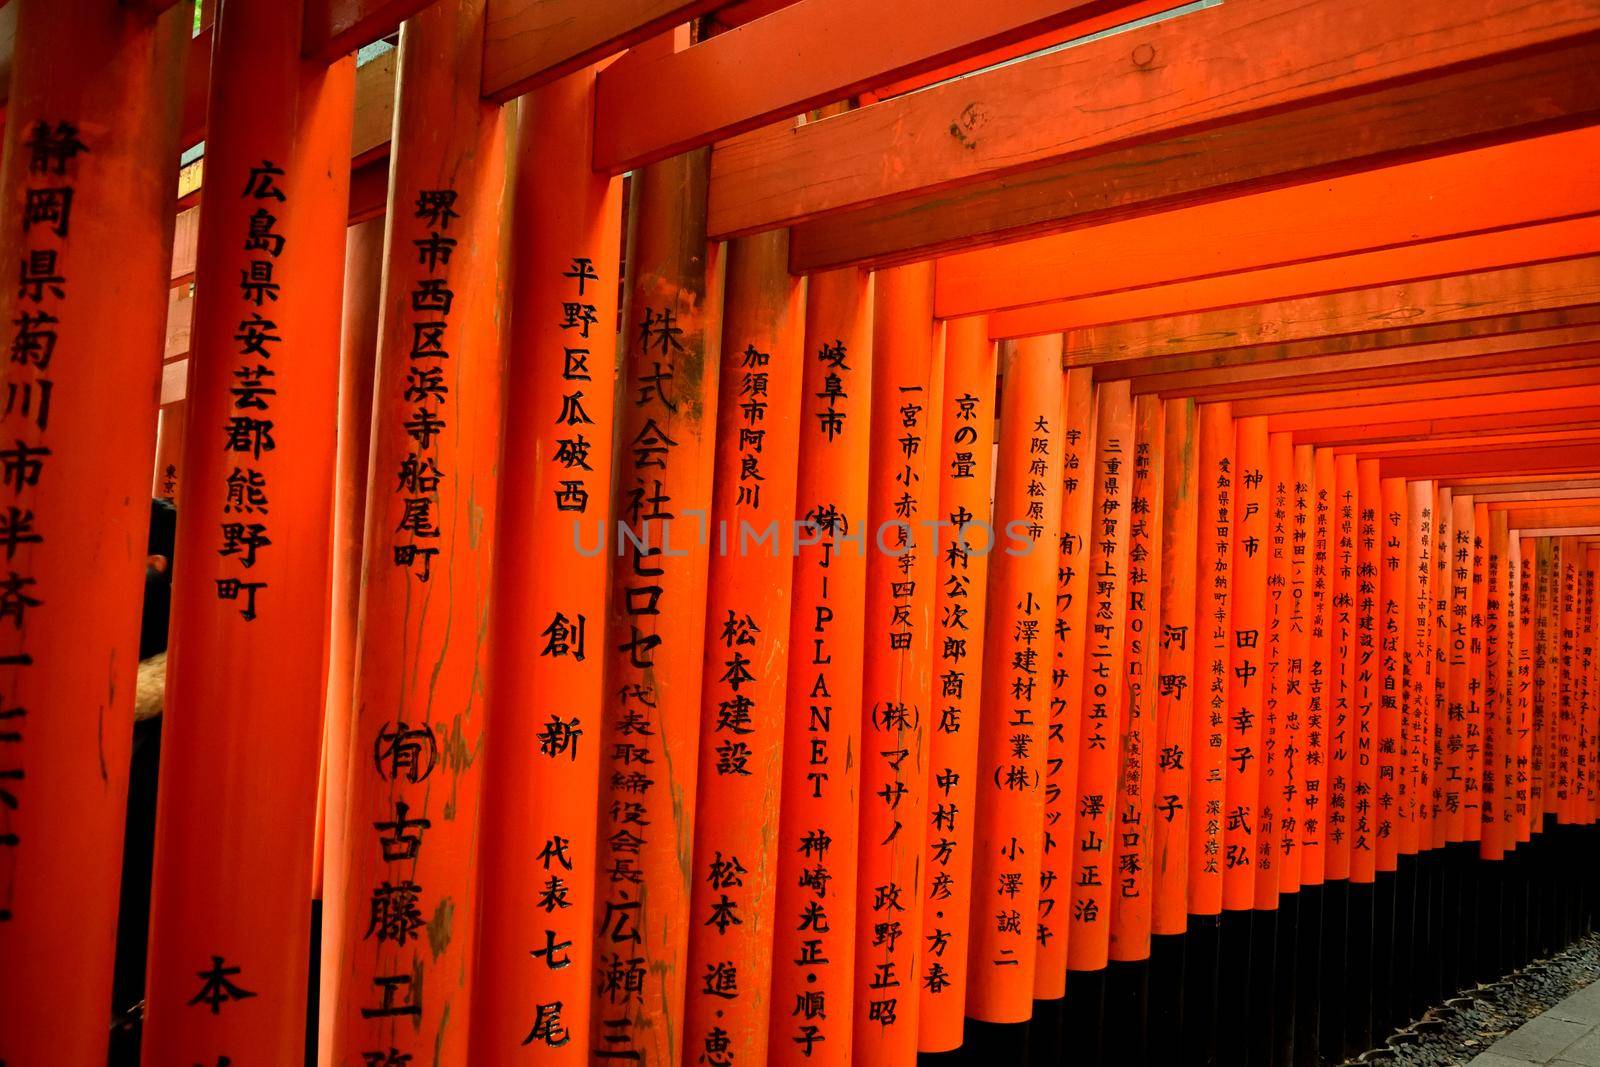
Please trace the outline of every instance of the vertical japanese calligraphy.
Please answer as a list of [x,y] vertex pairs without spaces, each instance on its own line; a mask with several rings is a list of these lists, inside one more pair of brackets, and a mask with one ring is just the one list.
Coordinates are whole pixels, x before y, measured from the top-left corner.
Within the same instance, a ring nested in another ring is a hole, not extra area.
[[182,456],[186,431],[188,406],[184,400],[177,400],[161,406],[158,423],[153,496],[178,504],[182,481],[181,472],[183,464]]
[[1335,725],[1343,729],[1346,718],[1336,706],[1333,589],[1337,571],[1336,462],[1332,449],[1318,448],[1313,451],[1311,479],[1307,482],[1309,558],[1305,604],[1308,634],[1306,655],[1301,672],[1305,705],[1300,734],[1302,776],[1297,814],[1301,859],[1300,882],[1306,886],[1321,886],[1327,876],[1329,765],[1333,747],[1329,740]]
[[1163,511],[1166,419],[1161,399],[1154,395],[1142,395],[1135,401],[1135,439],[1127,520],[1128,548],[1123,714],[1119,734],[1118,784],[1113,821],[1115,872],[1111,901],[1110,960],[1132,962],[1149,958],[1152,919],[1153,853],[1153,787],[1157,766],[1155,745],[1160,732],[1156,706],[1160,695],[1158,639],[1163,625],[1160,606],[1163,583]]
[[1195,706],[1191,733],[1189,895],[1189,912],[1196,915],[1218,915],[1223,908],[1224,816],[1226,781],[1233,584],[1233,539],[1238,520],[1235,458],[1236,432],[1229,405],[1222,403],[1199,407],[1199,519],[1196,597]]
[[1160,504],[1162,523],[1160,548],[1159,623],[1154,639],[1156,649],[1154,758],[1147,761],[1146,773],[1152,775],[1151,819],[1154,833],[1152,927],[1154,935],[1177,935],[1186,932],[1190,829],[1193,818],[1191,789],[1192,759],[1191,736],[1196,694],[1196,578],[1199,476],[1196,431],[1196,409],[1192,400],[1172,399],[1166,402]]
[[868,450],[872,381],[871,279],[865,272],[850,269],[811,276],[807,296],[795,511],[808,535],[795,545],[775,910],[769,1060],[773,1065],[849,1064],[851,1049],[862,702],[863,615],[859,610],[866,584],[867,469],[860,459]]
[[160,20],[109,0],[16,3],[0,194],[0,240],[8,282],[0,288],[0,320],[11,333],[0,422],[0,549],[0,932],[0,1042],[0,1062],[84,1067],[105,1064],[132,721],[158,391],[173,235],[172,199],[178,153],[178,95],[188,34],[176,9]]
[[1470,842],[1481,842],[1483,815],[1483,785],[1487,770],[1489,741],[1485,710],[1485,676],[1486,672],[1488,555],[1490,532],[1487,504],[1479,500],[1473,504],[1470,543],[1466,546],[1470,554],[1470,588],[1467,618],[1469,659],[1466,704],[1466,721],[1463,733],[1466,754],[1462,806],[1465,815],[1464,838]]
[[[333,480],[348,172],[354,89],[354,59],[327,67],[300,59],[301,4],[232,6],[214,28],[213,63],[209,109],[220,125],[207,144],[207,206],[200,226],[188,397],[191,424],[185,447],[186,491],[178,522],[167,699],[162,736],[143,1054],[149,1062],[194,1063],[250,1052],[275,1061],[303,1056],[313,851],[315,847]],[[217,842],[231,838],[272,846],[218,850]],[[250,887],[247,893],[218,893],[218,887]]]
[[1233,540],[1233,600],[1229,649],[1229,679],[1226,718],[1226,777],[1224,845],[1224,908],[1235,911],[1250,909],[1256,903],[1256,873],[1261,797],[1261,777],[1265,702],[1264,663],[1264,633],[1267,623],[1268,540],[1270,531],[1269,446],[1266,417],[1240,418],[1237,428],[1237,512]]
[[935,350],[931,263],[881,270],[876,277],[873,329],[874,376],[870,456],[861,761],[861,823],[853,1023],[855,1060],[895,1067],[912,1064],[916,1055],[918,987],[923,947],[920,943],[927,874],[923,867],[934,668],[933,645],[938,483],[933,464],[941,427],[942,367]]
[[[440,0],[403,25],[388,208],[387,263],[380,321],[348,800],[344,831],[347,879],[342,930],[344,962],[335,998],[340,1005],[329,1053],[335,1063],[433,1056],[442,1062],[466,1059],[475,954],[480,804],[491,567],[494,555],[501,432],[500,408],[505,367],[502,331],[505,300],[498,234],[507,205],[505,114],[454,88],[480,77],[484,9],[480,0]],[[584,649],[584,634],[568,634],[568,655]],[[559,964],[563,947],[542,945]]]
[[645,168],[632,177],[623,336],[624,359],[614,511],[617,522],[607,634],[608,653],[597,871],[594,971],[590,988],[596,999],[588,1041],[591,1059],[677,1063],[687,1047],[681,1021],[686,990],[693,835],[698,771],[713,447],[721,356],[722,250],[704,238],[707,153],[700,150]]
[[1088,619],[1086,624],[1082,716],[1072,852],[1073,856],[1069,922],[1068,968],[1075,971],[1102,970],[1108,961],[1111,893],[1115,881],[1114,826],[1118,742],[1124,693],[1125,631],[1134,471],[1134,412],[1127,382],[1104,382],[1098,387],[1093,475],[1094,497],[1088,540]]
[[1034,997],[1045,1000],[1060,999],[1065,991],[1069,926],[1067,920],[1078,775],[1088,603],[1088,548],[1092,523],[1095,404],[1096,389],[1091,368],[1068,368],[1063,373],[1062,512],[1057,554],[1051,696],[1047,741],[1045,797]]
[[[968,961],[974,902],[987,902],[974,877],[974,843],[986,840],[978,796],[987,792],[978,739],[989,718],[980,708],[980,695],[998,684],[985,663],[989,576],[993,558],[1003,550],[999,529],[1008,518],[999,507],[993,515],[997,355],[984,318],[962,318],[946,323],[938,476],[938,517],[949,526],[940,543],[936,568],[933,717],[930,742],[930,790],[925,831],[927,886],[921,932],[924,954],[920,978],[919,1041],[920,1051],[947,1051],[962,1045],[964,1015],[993,1020],[977,986],[969,987]],[[978,907],[979,940],[986,934],[987,914]],[[1033,905],[1023,895],[1020,914],[1033,915]],[[1060,348],[1058,339],[1052,369],[1059,379]],[[987,984],[990,976],[980,971],[979,982]]]
[[774,919],[785,690],[790,628],[791,546],[796,517],[796,456],[799,438],[805,284],[787,273],[788,234],[781,230],[729,242],[727,272],[712,508],[713,551],[709,570],[696,827],[693,854],[685,1025],[686,1057],[712,1067],[767,1062],[770,983],[773,963],[769,948]]
[[1444,668],[1448,673],[1439,793],[1446,840],[1452,842],[1464,841],[1466,820],[1478,818],[1476,802],[1469,809],[1464,799],[1473,775],[1468,744],[1476,747],[1477,737],[1468,737],[1468,703],[1476,699],[1471,682],[1471,624],[1474,516],[1473,497],[1458,493],[1452,495],[1452,544],[1436,548],[1448,558],[1449,587]]
[[599,805],[607,555],[588,548],[605,535],[613,451],[621,182],[589,169],[595,69],[588,68],[536,90],[518,103],[512,226],[516,235],[511,265],[506,434],[497,544],[508,546],[496,559],[486,729],[493,739],[484,752],[480,925],[494,934],[479,941],[469,1060],[473,1062],[587,1063],[593,964],[595,829]]
[[[973,923],[968,1013],[990,1022],[1023,1022],[1031,1016],[1039,938],[1037,922],[1044,833],[1044,803],[1051,690],[1049,679],[1054,637],[1052,622],[1061,516],[1062,439],[1061,336],[1052,334],[1005,345],[1000,366],[1002,388],[994,518],[989,550],[990,601],[984,648],[982,723],[976,767],[976,834],[972,875]],[[935,896],[928,907],[942,907]]]
[[1351,455],[1337,455],[1334,460],[1329,537],[1329,680],[1327,775],[1327,800],[1325,820],[1325,874],[1327,879],[1351,879],[1357,771],[1364,763],[1370,765],[1370,735],[1363,738],[1356,697],[1359,542],[1358,525],[1360,508],[1357,496],[1357,460]]
[[[1380,840],[1388,837],[1388,812],[1392,799],[1392,767],[1387,778],[1384,773],[1392,757],[1392,747],[1384,753],[1384,657],[1382,593],[1383,560],[1380,515],[1383,508],[1382,487],[1377,460],[1360,460],[1356,465],[1356,567],[1354,617],[1354,656],[1352,671],[1355,724],[1354,770],[1352,779],[1350,864],[1352,882],[1371,884],[1378,866]],[[1380,805],[1380,792],[1390,800]]]
[[1407,790],[1403,724],[1404,673],[1403,659],[1408,630],[1414,632],[1416,621],[1406,626],[1405,595],[1408,556],[1406,482],[1399,478],[1384,478],[1380,485],[1380,502],[1376,524],[1378,541],[1378,600],[1377,621],[1378,649],[1376,710],[1377,730],[1377,778],[1374,798],[1378,871],[1396,871],[1403,823],[1405,819]]

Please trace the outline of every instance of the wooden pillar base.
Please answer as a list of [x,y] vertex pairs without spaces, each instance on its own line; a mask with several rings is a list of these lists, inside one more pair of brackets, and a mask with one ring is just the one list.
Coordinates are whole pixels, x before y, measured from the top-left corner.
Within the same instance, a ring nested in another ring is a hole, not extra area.
[[[969,1018],[965,1020],[964,1040],[959,1049],[952,1053],[934,1054],[918,1054],[918,1067],[932,1067],[939,1064],[958,1064],[964,1067],[980,1067],[987,1064],[1023,1064],[1037,1062],[1034,1058],[1030,1022],[994,1023]],[[1062,1062],[1059,1058],[1045,1062]]]
[[1263,909],[1252,912],[1249,944],[1248,1025],[1248,1062],[1254,1067],[1274,1067],[1275,1029],[1280,1024],[1276,991],[1283,977],[1277,973],[1280,914],[1277,909]]
[[1270,1065],[1291,1065],[1294,1061],[1294,1050],[1297,1039],[1296,1028],[1299,976],[1298,954],[1303,918],[1301,911],[1302,893],[1297,892],[1281,895],[1278,910],[1276,945],[1273,979],[1268,992],[1269,1002],[1273,1004],[1271,1035],[1272,1054],[1266,1062]]
[[1249,911],[1224,911],[1221,917],[1218,948],[1217,1008],[1216,1033],[1218,1063],[1236,1065],[1248,1063],[1248,1038],[1252,1015],[1251,952],[1253,913]]
[[1028,1024],[1029,1032],[1029,1056],[1027,1060],[1029,1067],[1045,1067],[1061,1062],[1066,1003],[1063,999],[1034,1000],[1032,1015]]
[[1373,1003],[1377,985],[1379,959],[1374,946],[1377,913],[1378,883],[1349,882],[1347,892],[1344,1018],[1345,1028],[1341,1059],[1358,1053],[1373,1046]]
[[1348,1047],[1347,1038],[1348,1007],[1352,1001],[1351,984],[1356,980],[1348,970],[1352,929],[1349,920],[1350,897],[1352,884],[1345,878],[1324,883],[1320,937],[1320,966],[1317,980],[1320,984],[1318,1000],[1321,1016],[1317,1044],[1318,1063],[1324,1065],[1341,1062]]
[[1324,884],[1302,886],[1299,892],[1299,915],[1295,961],[1294,1039],[1291,1062],[1297,1067],[1317,1067],[1320,1061],[1320,1041],[1325,988],[1322,984],[1322,963],[1324,908],[1327,894]]
[[1055,1062],[1071,1062],[1079,1067],[1106,1067],[1104,1052],[1104,1029],[1107,985],[1105,970],[1068,971],[1060,1053]]
[[1190,915],[1185,947],[1183,990],[1184,1013],[1183,1022],[1183,1043],[1190,1051],[1194,1063],[1208,1067],[1217,1064],[1219,1055],[1218,1019],[1222,916],[1218,915]]
[[1141,1067],[1150,1062],[1148,1051],[1148,1019],[1150,988],[1150,960],[1125,961],[1111,960],[1106,970],[1106,996],[1103,1029],[1108,1035],[1105,1054],[1109,1062],[1120,1067]]
[[1182,1062],[1195,1051],[1184,1044],[1187,939],[1184,934],[1158,935],[1152,937],[1149,973],[1147,1018],[1148,1022],[1148,1055],[1152,1063],[1165,1064]]

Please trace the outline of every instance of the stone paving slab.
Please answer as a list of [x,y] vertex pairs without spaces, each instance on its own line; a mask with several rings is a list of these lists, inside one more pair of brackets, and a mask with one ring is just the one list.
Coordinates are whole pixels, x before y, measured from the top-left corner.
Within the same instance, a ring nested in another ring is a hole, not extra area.
[[1596,982],[1570,995],[1499,1041],[1469,1062],[1467,1067],[1600,1067],[1600,982]]

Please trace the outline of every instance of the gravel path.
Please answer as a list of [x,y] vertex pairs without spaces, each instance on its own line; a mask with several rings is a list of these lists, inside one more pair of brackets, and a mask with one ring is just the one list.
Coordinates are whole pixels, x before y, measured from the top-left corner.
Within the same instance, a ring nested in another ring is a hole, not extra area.
[[1495,1042],[1576,991],[1600,979],[1600,934],[1589,934],[1556,955],[1536,961],[1493,982],[1466,990],[1388,1037],[1385,1044],[1346,1063],[1351,1064],[1378,1063],[1400,1067],[1462,1067]]

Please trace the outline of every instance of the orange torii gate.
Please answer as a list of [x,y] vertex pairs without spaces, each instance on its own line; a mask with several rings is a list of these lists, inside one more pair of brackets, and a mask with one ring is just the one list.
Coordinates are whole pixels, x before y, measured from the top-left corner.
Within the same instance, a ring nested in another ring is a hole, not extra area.
[[[1514,10],[1500,1],[1271,0],[1259,10],[1013,0],[959,12],[928,0],[580,4],[577,0],[225,0],[190,10],[169,0],[0,3],[0,54],[12,38],[5,172],[19,285],[1,415],[8,423],[0,630],[20,639],[0,716],[0,942],[41,961],[0,989],[0,1059],[100,1062],[103,989],[114,969],[116,878],[142,479],[181,508],[158,856],[145,1044],[155,1058],[237,1062],[242,1051],[325,1062],[651,1060],[909,1063],[921,1053],[1112,1062],[1309,1064],[1356,1055],[1445,995],[1562,947],[1596,921],[1578,861],[1593,845],[1600,729],[1593,587],[1600,558],[1600,301],[1594,258],[1595,12],[1579,0]],[[96,374],[70,391],[68,354],[95,342]],[[37,1033],[40,1001],[72,1016],[69,1036]],[[83,891],[88,917],[65,928],[62,887]],[[118,95],[65,78],[91,59]],[[161,299],[168,281],[166,359],[153,356]],[[179,148],[207,141],[173,191]],[[56,815],[93,795],[88,829]],[[237,635],[271,632],[271,659]]]

